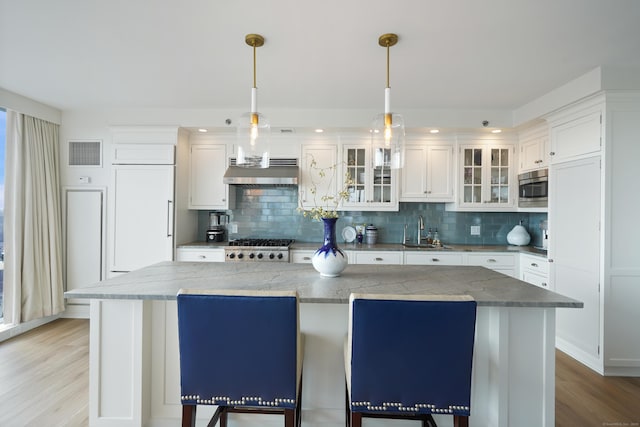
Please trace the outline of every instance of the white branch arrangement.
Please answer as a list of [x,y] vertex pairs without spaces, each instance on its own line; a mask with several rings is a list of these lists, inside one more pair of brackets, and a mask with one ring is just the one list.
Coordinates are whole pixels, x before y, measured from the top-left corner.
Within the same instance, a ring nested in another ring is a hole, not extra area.
[[320,220],[323,218],[337,218],[338,214],[337,209],[341,202],[348,199],[349,195],[349,187],[354,183],[348,171],[344,173],[344,180],[341,188],[334,194],[328,194],[318,195],[318,186],[324,181],[328,179],[327,188],[331,188],[333,183],[337,178],[339,164],[335,164],[331,166],[322,168],[318,166],[314,156],[310,154],[309,167],[311,182],[308,188],[312,197],[313,207],[305,210],[301,205],[297,210],[303,212],[304,217],[309,217],[315,220]]

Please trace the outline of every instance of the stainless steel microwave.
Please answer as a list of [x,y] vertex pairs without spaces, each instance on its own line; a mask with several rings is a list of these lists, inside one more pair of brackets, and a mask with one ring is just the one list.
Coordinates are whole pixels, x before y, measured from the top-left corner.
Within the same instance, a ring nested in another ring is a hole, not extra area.
[[525,173],[518,175],[518,196],[518,207],[548,207],[548,168]]

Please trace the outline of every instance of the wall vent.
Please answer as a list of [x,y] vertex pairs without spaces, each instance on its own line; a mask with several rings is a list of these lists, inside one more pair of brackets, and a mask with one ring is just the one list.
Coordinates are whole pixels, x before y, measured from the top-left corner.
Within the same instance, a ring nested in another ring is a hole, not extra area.
[[68,166],[102,166],[102,152],[101,145],[102,141],[69,141],[69,159]]

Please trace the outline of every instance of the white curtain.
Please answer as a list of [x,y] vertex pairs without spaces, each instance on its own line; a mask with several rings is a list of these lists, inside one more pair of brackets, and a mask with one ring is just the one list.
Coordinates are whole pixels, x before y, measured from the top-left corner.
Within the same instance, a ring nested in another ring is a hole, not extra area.
[[7,110],[6,170],[5,191],[5,323],[17,323],[57,314],[64,310],[62,270],[61,215],[59,161],[59,125]]

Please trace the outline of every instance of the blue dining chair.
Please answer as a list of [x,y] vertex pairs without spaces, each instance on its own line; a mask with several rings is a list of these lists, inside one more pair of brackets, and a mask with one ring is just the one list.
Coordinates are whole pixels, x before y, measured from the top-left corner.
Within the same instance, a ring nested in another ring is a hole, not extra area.
[[454,426],[468,426],[470,411],[472,367],[476,316],[476,303],[470,296],[423,296],[352,294],[350,298],[349,327],[345,345],[346,403],[347,426],[361,427],[363,417],[421,420],[423,427],[436,427],[432,414],[444,414],[454,416]]
[[218,405],[208,425],[213,427],[220,420],[220,427],[227,427],[227,413],[284,414],[285,427],[299,426],[301,421],[302,342],[299,330],[299,304],[296,292],[183,290],[177,294],[182,417],[182,427],[195,427],[197,405]]

